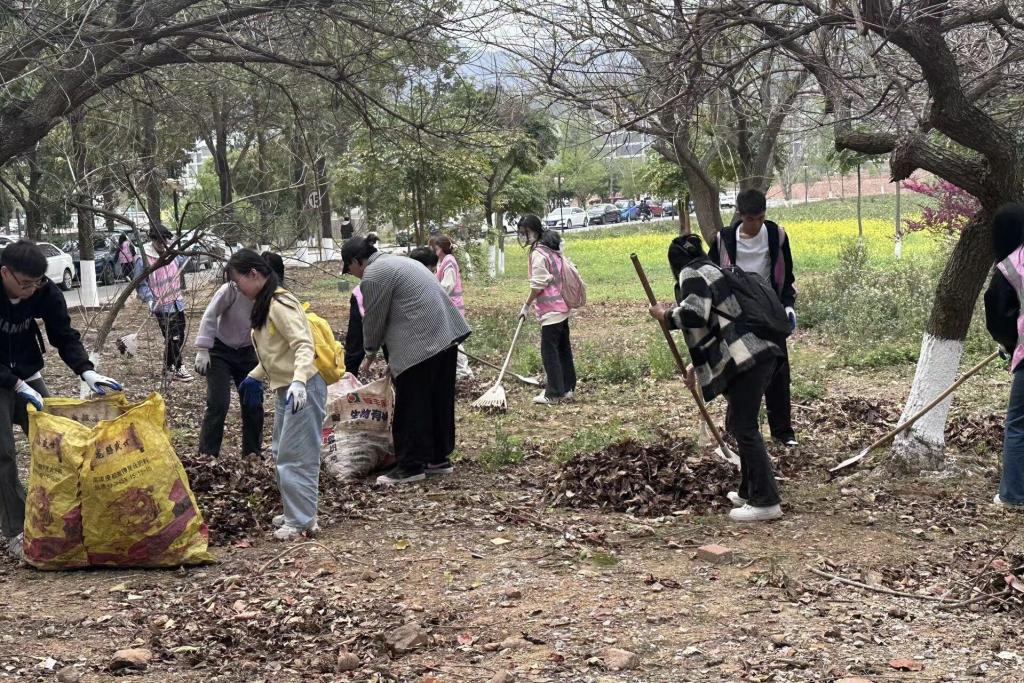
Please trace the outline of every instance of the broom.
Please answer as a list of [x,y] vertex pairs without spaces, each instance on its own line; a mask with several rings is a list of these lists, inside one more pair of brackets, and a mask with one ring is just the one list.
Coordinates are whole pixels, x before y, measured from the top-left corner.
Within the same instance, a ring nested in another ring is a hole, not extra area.
[[[535,377],[521,375],[513,372],[508,373],[522,383],[532,386],[540,386],[540,380]],[[476,362],[496,370],[501,370],[500,366],[466,352],[463,352],[466,357]]]
[[[720,457],[734,465],[739,466],[739,457],[729,449],[707,410],[706,405],[700,392],[695,388],[689,388],[696,403],[700,414],[718,445],[714,452]],[[643,287],[652,306],[657,305],[657,301],[644,270],[636,254],[632,253],[630,257]],[[680,373],[686,376],[686,365],[681,356],[674,339],[665,323],[661,323],[661,328]]]
[[506,395],[503,387],[501,383],[510,361],[518,336],[525,321],[525,317],[520,317],[517,327],[504,362],[501,368],[494,385],[472,404],[473,407],[503,411],[507,409]]

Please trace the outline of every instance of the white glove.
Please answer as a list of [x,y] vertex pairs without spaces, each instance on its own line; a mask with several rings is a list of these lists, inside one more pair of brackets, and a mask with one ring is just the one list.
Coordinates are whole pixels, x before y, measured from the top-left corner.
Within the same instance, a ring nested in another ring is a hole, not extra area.
[[529,304],[525,302],[519,313],[519,318],[525,320],[529,311]]
[[33,388],[23,380],[18,379],[15,389],[16,394],[27,402],[33,404],[37,410],[43,410],[43,397]]
[[305,384],[299,381],[293,381],[288,388],[286,396],[286,405],[291,404],[292,408],[292,414],[297,413],[305,407],[307,400],[307,396]]
[[151,299],[146,301],[148,308],[151,313],[155,311],[156,304],[155,300]]
[[206,376],[211,361],[209,349],[198,348],[196,354],[194,366],[197,373],[201,376]]
[[81,374],[81,379],[89,386],[90,390],[97,394],[102,395],[106,393],[105,389],[110,389],[114,391],[121,391],[123,387],[120,383],[113,379],[99,374],[93,370],[87,370]]

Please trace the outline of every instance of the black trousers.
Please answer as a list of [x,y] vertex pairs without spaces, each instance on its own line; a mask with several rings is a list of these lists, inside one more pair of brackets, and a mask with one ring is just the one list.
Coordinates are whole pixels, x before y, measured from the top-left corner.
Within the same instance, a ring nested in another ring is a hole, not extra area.
[[425,465],[444,462],[455,449],[455,407],[457,347],[453,346],[404,371],[395,378],[395,401],[392,427],[397,465],[407,472],[421,473]]
[[[24,528],[26,491],[20,479],[17,467],[17,454],[14,436],[14,425],[18,425],[27,437],[28,429],[27,402],[10,389],[0,388],[0,530],[4,536],[10,538],[21,534]],[[44,397],[49,396],[48,391],[42,379],[28,381],[29,385]]]
[[[230,405],[232,390],[236,389],[258,362],[254,346],[233,349],[216,338],[210,353],[210,363],[207,373],[207,402],[199,439],[199,452],[219,456],[223,435],[225,418]],[[261,452],[264,421],[264,409],[262,405],[246,406],[239,399],[242,422],[242,451],[244,455],[257,454]]]
[[541,354],[546,377],[546,386],[545,395],[550,398],[558,398],[575,389],[577,381],[571,344],[568,320],[555,324],[541,326]]
[[167,313],[154,313],[158,321],[163,336],[165,340],[165,352],[164,356],[165,370],[177,370],[182,366],[181,352],[185,342],[186,334],[186,319],[182,311]]
[[777,485],[770,460],[759,428],[758,417],[762,398],[776,368],[776,358],[768,358],[758,363],[752,368],[735,376],[728,384],[726,396],[727,400],[726,429],[736,439],[741,466],[741,484],[738,492],[751,506],[766,507],[780,503]]
[[773,438],[782,441],[796,438],[792,423],[791,392],[790,394],[791,375],[788,351],[785,341],[783,340],[778,343],[783,352],[783,356],[779,358],[774,374],[772,375],[765,392],[765,403],[769,428]]

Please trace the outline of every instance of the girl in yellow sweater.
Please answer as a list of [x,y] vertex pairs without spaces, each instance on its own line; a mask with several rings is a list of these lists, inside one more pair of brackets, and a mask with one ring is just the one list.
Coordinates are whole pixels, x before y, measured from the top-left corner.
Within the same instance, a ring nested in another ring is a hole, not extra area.
[[280,287],[278,276],[264,259],[255,251],[243,249],[232,255],[227,264],[228,276],[242,294],[253,300],[252,318],[252,339],[259,363],[238,387],[243,403],[250,405],[261,400],[265,380],[276,395],[272,449],[285,514],[274,517],[276,539],[289,540],[318,531],[317,512],[321,433],[325,412],[327,386],[314,365],[314,343],[308,321],[300,303],[291,293]]

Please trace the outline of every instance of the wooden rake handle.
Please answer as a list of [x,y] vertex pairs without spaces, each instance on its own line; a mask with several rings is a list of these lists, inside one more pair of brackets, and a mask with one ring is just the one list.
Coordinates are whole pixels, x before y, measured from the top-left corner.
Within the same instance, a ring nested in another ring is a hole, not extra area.
[[[702,396],[697,388],[688,388],[696,403],[701,416],[709,428],[716,442],[722,450],[723,454],[727,454],[731,452],[709,414]],[[673,337],[666,323],[659,320],[661,329],[681,375],[686,376],[686,364],[681,355]],[[638,257],[635,253],[631,253],[630,258],[636,270],[639,279],[652,306],[657,305],[657,300]]]

